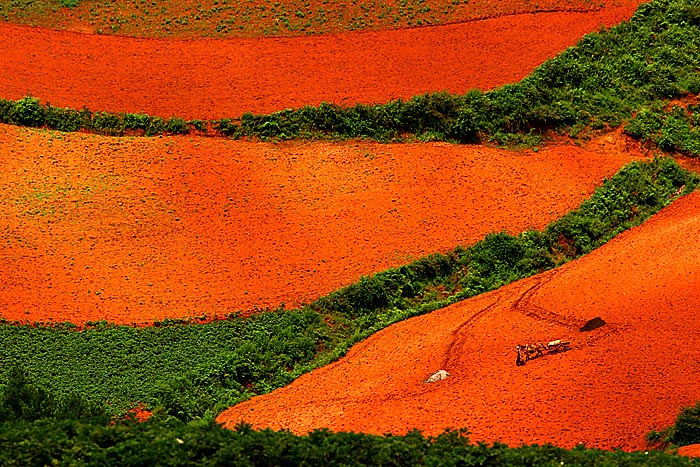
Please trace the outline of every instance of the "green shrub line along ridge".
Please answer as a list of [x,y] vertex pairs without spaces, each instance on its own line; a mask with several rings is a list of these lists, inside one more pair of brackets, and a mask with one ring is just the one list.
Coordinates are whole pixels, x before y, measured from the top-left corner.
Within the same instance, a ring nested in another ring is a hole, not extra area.
[[[92,415],[94,406],[103,406],[108,413],[121,414],[140,401],[164,416],[174,416],[184,421],[210,420],[228,406],[290,383],[298,376],[341,357],[354,344],[392,323],[431,311],[549,269],[587,253],[631,226],[641,223],[677,197],[697,189],[700,177],[679,167],[672,159],[661,158],[646,162],[636,162],[622,168],[577,209],[540,231],[527,231],[515,236],[498,232],[469,247],[458,247],[444,254],[433,254],[415,262],[364,278],[297,310],[276,309],[245,318],[232,316],[206,324],[193,325],[184,320],[173,320],[142,328],[99,322],[80,330],[72,324],[40,325],[0,323],[0,391],[7,389],[14,366],[25,369],[30,380],[54,398],[59,408],[31,409],[40,414],[52,412],[76,399],[86,402],[79,410]],[[0,396],[0,419],[11,419],[17,409],[4,405]]]
[[[700,0],[653,0],[641,6],[629,21],[586,36],[575,46],[548,60],[520,82],[486,92],[474,90],[464,95],[433,93],[376,105],[359,104],[347,108],[325,103],[294,110],[289,109],[266,115],[243,114],[240,118],[227,118],[210,121],[155,117],[141,114],[124,114],[60,108],[41,104],[37,98],[29,97],[16,101],[0,100],[0,122],[67,131],[85,130],[110,135],[133,133],[151,135],[166,133],[183,134],[195,131],[217,135],[271,139],[367,138],[382,141],[407,139],[438,140],[467,143],[494,142],[500,144],[537,144],[551,130],[575,137],[584,136],[590,132],[618,126],[638,115],[628,127],[630,134],[691,155],[698,155],[697,107],[682,125],[676,113],[658,117],[664,120],[665,133],[650,116],[650,109],[662,109],[670,100],[700,93]],[[655,138],[658,131],[667,136]]]

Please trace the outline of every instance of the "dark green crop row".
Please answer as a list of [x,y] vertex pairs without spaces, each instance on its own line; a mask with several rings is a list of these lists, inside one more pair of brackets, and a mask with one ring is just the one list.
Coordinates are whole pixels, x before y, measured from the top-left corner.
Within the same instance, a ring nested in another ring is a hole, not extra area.
[[52,465],[107,467],[207,466],[266,467],[270,466],[329,467],[360,466],[405,467],[435,466],[454,467],[481,466],[502,467],[563,466],[586,467],[679,467],[700,465],[699,461],[657,451],[639,452],[603,451],[580,446],[567,450],[549,445],[509,448],[502,444],[487,445],[483,443],[472,444],[464,431],[448,431],[435,437],[426,437],[416,431],[400,436],[381,436],[353,433],[334,433],[318,429],[305,436],[268,430],[256,431],[245,425],[239,425],[236,430],[226,430],[213,423],[194,426],[175,421],[136,423],[120,423],[110,426],[91,425],[74,421],[41,420],[43,421],[0,424],[0,464],[6,467],[42,467]]
[[[465,95],[434,93],[377,105],[360,104],[347,108],[332,104],[282,111],[267,115],[244,114],[239,118],[204,122],[200,120],[187,121],[174,117],[167,120],[140,114],[119,114],[66,109],[40,104],[37,99],[28,97],[18,101],[0,100],[0,122],[70,131],[84,130],[113,135],[132,132],[149,135],[161,133],[181,134],[194,130],[236,137],[252,137],[280,139],[301,138],[349,138],[362,137],[385,141],[407,137],[468,143],[490,141],[504,144],[537,142],[548,130],[567,131],[573,136],[585,131],[619,126],[639,111],[671,98],[700,93],[700,0],[653,0],[641,6],[631,19],[610,29],[587,35],[577,44],[539,67],[519,83],[504,86],[489,92],[471,91]],[[638,125],[634,136],[648,137],[644,125]]]
[[8,381],[12,366],[20,365],[37,384],[60,401],[83,398],[89,405],[105,405],[111,414],[123,413],[132,403],[143,402],[156,411],[186,420],[210,418],[234,403],[287,384],[301,374],[341,356],[353,344],[396,321],[427,312],[545,270],[589,252],[622,231],[647,219],[677,196],[697,189],[700,179],[667,159],[631,164],[603,184],[581,207],[548,226],[544,231],[528,231],[514,237],[503,233],[491,234],[475,245],[432,256],[368,277],[297,310],[274,310],[243,319],[234,317],[199,325],[173,321],[143,328],[96,323],[79,332],[74,325],[36,326],[0,323],[0,387]]

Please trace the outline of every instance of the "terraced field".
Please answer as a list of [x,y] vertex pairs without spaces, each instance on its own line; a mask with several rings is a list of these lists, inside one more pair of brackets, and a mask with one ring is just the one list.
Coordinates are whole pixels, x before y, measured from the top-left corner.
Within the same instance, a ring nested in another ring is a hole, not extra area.
[[29,130],[4,125],[0,130],[2,170],[4,248],[0,270],[4,280],[0,295],[2,317],[13,321],[82,323],[103,320],[115,323],[149,323],[164,319],[249,313],[256,309],[274,308],[283,303],[292,308],[310,302],[366,275],[401,265],[419,257],[476,242],[490,232],[539,229],[578,206],[603,179],[642,154],[623,150],[624,142],[611,135],[585,149],[561,145],[535,153],[449,145],[443,143],[384,145],[373,143],[251,143],[208,138],[119,138]]
[[[186,450],[221,424],[245,436],[247,424],[304,435],[314,430],[405,435],[415,429],[434,437],[448,429],[468,428],[472,440],[520,445],[547,444],[644,451],[652,440],[678,444],[682,430],[663,432],[700,391],[695,310],[700,306],[698,162],[700,143],[700,6],[696,0],[509,2],[318,2],[216,1],[200,4],[119,0],[108,3],[43,0],[26,6],[0,0],[0,267],[0,427],[0,445],[16,465],[45,465],[59,461],[89,466],[119,443],[105,448],[99,430],[122,430],[89,417],[121,417],[131,407],[146,422],[117,436],[143,436],[130,445],[156,450],[159,430],[187,430],[166,438]],[[571,347],[515,365],[516,344],[561,339]],[[181,131],[144,131],[118,123],[175,116]],[[53,443],[62,431],[92,438],[83,450]],[[65,418],[92,428],[41,431],[47,420]],[[593,331],[580,330],[593,317],[606,323]],[[448,379],[425,383],[436,370],[447,370]],[[170,445],[150,460],[177,455]],[[29,441],[12,442],[14,430]]]
[[[564,266],[426,315],[395,324],[354,347],[343,359],[299,378],[292,385],[242,403],[220,415],[219,420],[232,426],[243,418],[259,427],[285,428],[301,434],[321,425],[336,431],[404,434],[417,425],[429,434],[439,434],[446,428],[468,426],[476,439],[513,445],[536,443],[573,447],[579,443],[598,448],[645,449],[647,433],[672,424],[677,406],[693,405],[700,372],[696,342],[700,335],[694,312],[700,305],[699,249],[685,240],[700,237],[700,196],[696,193],[678,200],[648,222],[617,237],[599,250]],[[523,368],[515,365],[514,343],[558,339],[571,341],[571,350],[530,360]],[[424,379],[441,368],[450,373],[450,378],[427,385]],[[580,328],[597,316],[608,324],[592,331],[580,332]]]

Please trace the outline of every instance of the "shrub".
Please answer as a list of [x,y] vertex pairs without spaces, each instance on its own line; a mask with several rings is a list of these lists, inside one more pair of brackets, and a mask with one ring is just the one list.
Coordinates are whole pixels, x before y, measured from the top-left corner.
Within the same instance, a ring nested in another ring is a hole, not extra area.
[[167,133],[176,134],[185,134],[189,133],[189,128],[185,120],[178,117],[170,117],[165,123],[165,129]]
[[14,108],[11,112],[10,117],[11,122],[30,127],[40,127],[44,125],[45,121],[45,112],[44,107],[40,104],[39,99],[31,97],[25,97],[15,103]]
[[682,409],[675,422],[670,439],[671,442],[677,445],[686,445],[700,443],[700,402],[696,402],[695,406],[685,407]]

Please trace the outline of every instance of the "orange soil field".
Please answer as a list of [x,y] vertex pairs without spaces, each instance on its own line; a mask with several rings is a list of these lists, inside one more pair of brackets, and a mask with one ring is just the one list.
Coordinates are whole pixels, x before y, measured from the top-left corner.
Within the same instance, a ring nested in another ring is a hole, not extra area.
[[[354,347],[342,360],[303,376],[289,386],[231,408],[218,418],[230,425],[241,418],[261,427],[288,428],[301,434],[315,427],[375,433],[404,433],[415,426],[428,434],[438,434],[446,427],[468,427],[473,440],[500,441],[510,444],[550,443],[568,448],[579,443],[602,448],[643,449],[645,433],[671,425],[681,406],[694,404],[700,389],[700,322],[696,319],[700,303],[700,247],[700,192],[681,198],[646,223],[623,234],[586,257],[554,270],[435,312],[393,325]],[[518,368],[515,364],[515,344],[550,339],[571,340],[571,350],[539,357]],[[600,317],[608,323],[595,331],[579,332],[579,328],[593,317]],[[452,376],[438,383],[426,384],[422,381],[438,369],[446,369]]]
[[610,26],[628,18],[639,4],[637,0],[599,11],[524,14],[444,26],[390,31],[354,33],[309,37],[186,41],[126,38],[41,29],[0,23],[0,97],[16,100],[30,94],[55,106],[150,114],[158,116],[209,119],[240,116],[245,112],[263,113],[326,102],[348,105],[383,102],[429,92],[445,91],[464,93],[473,88],[488,89],[519,80],[540,64],[601,26]]
[[143,0],[113,0],[109,2],[82,0],[76,8],[52,8],[48,3],[40,2],[19,6],[12,0],[0,0],[0,17],[12,23],[83,32],[136,37],[199,38],[206,37],[228,38],[233,37],[298,36],[335,33],[363,30],[382,30],[456,23],[517,14],[542,12],[591,11],[616,7],[630,0],[539,0],[535,2],[524,0],[397,0],[354,0],[350,3],[321,0],[180,0],[174,1],[164,0],[149,5]]
[[475,242],[491,232],[540,228],[578,206],[603,179],[640,154],[618,132],[584,147],[564,146],[523,153],[479,147],[442,144],[300,143],[252,143],[200,137],[114,138],[0,126],[0,189],[3,205],[0,214],[0,317],[12,320],[71,322],[105,320],[118,323],[145,323],[166,318],[212,315],[307,302],[373,272],[406,263],[412,258]]

